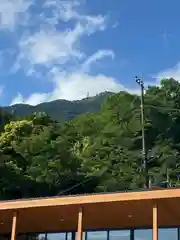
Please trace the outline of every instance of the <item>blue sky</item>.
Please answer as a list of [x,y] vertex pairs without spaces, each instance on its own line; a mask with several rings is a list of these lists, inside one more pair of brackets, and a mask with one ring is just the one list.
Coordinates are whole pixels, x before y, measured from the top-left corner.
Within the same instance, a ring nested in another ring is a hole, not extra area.
[[50,101],[61,98],[71,100],[80,99],[87,96],[87,92],[91,96],[107,90],[117,92],[123,90],[135,93],[139,91],[134,79],[136,75],[143,76],[145,81],[150,84],[159,84],[160,79],[164,77],[173,77],[180,81],[180,56],[179,52],[180,32],[179,24],[180,20],[179,10],[180,6],[180,0],[171,1],[157,0],[146,1],[142,0],[133,1],[128,0],[35,0],[0,0],[0,97],[1,105],[7,105],[17,103],[26,103],[34,105],[46,101]]

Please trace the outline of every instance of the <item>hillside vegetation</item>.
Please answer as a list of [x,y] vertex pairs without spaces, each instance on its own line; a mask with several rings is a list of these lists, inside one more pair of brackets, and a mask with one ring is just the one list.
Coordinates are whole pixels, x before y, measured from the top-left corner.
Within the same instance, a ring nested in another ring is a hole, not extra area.
[[101,109],[101,104],[110,96],[114,94],[110,92],[105,92],[93,97],[91,97],[76,101],[58,100],[50,102],[46,102],[35,106],[33,106],[26,104],[18,104],[4,108],[5,110],[14,115],[14,117],[19,118],[25,118],[36,112],[36,113],[40,112],[44,112],[55,120],[70,120],[77,116],[78,115],[90,112],[90,113],[97,112]]
[[[103,103],[99,112],[90,113],[79,115],[71,120],[62,121],[58,121],[50,117],[44,113],[36,113],[25,119],[15,120],[8,113],[4,112],[1,116],[0,157],[0,199],[47,196],[65,194],[70,194],[113,191],[136,190],[144,187],[144,176],[141,151],[141,133],[140,110],[140,101],[139,96],[133,95],[126,92],[121,92],[112,95]],[[162,186],[180,186],[180,84],[176,81],[172,79],[163,79],[159,87],[149,87],[145,95],[145,131],[149,173],[153,185]]]

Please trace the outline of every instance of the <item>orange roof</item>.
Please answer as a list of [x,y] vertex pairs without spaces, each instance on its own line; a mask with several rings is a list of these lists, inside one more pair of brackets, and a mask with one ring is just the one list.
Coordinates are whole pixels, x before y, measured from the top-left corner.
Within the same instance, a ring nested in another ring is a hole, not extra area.
[[18,232],[33,232],[56,231],[71,231],[76,229],[77,225],[78,210],[81,205],[84,210],[83,219],[84,229],[111,228],[152,227],[152,207],[154,203],[158,203],[159,224],[162,226],[176,226],[180,225],[180,188],[175,189],[167,189],[136,192],[113,193],[71,196],[66,196],[49,198],[29,199],[24,200],[2,201],[0,203],[0,221],[4,222],[0,228],[0,232],[10,232],[13,212],[17,210],[18,216]]

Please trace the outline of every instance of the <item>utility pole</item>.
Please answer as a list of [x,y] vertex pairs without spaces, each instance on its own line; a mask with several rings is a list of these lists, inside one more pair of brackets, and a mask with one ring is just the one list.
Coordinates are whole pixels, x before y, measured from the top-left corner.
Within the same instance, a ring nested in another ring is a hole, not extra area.
[[166,188],[171,187],[170,179],[169,174],[169,169],[170,168],[166,167]]
[[148,188],[149,188],[149,179],[148,172],[147,159],[147,155],[145,141],[145,131],[144,127],[145,123],[144,116],[144,81],[140,78],[136,76],[135,79],[137,84],[140,86],[141,90],[141,120],[142,136],[142,153],[144,169],[145,181],[145,187]]

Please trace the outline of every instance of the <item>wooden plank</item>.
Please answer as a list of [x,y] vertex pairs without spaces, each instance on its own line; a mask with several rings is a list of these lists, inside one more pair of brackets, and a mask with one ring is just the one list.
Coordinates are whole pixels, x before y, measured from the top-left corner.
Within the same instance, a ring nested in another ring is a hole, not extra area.
[[8,201],[0,202],[0,210],[16,209],[31,208],[43,207],[56,206],[74,205],[76,204],[78,205],[96,203],[117,202],[131,201],[142,200],[150,200],[174,198],[180,198],[180,188],[175,189],[157,190],[138,192],[130,192],[99,194],[86,195],[76,196],[71,196],[63,197],[32,199],[26,200]]
[[78,217],[78,221],[77,236],[77,240],[82,240],[83,228],[83,208],[81,207],[79,208]]
[[153,240],[158,240],[158,208],[157,204],[154,204],[153,207]]
[[11,236],[11,240],[15,240],[16,239],[16,235],[17,221],[17,215],[16,211],[13,215],[12,224]]

